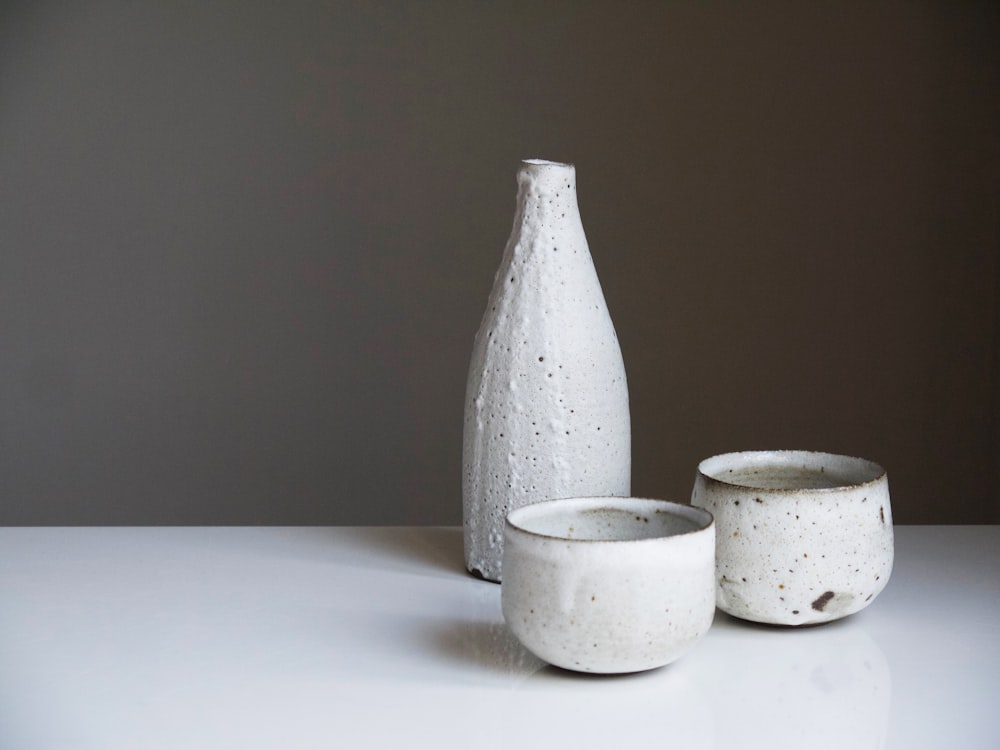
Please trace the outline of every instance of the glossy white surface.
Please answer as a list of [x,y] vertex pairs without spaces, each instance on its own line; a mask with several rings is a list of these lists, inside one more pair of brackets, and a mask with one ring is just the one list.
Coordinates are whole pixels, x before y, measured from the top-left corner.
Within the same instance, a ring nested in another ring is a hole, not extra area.
[[460,528],[150,528],[0,529],[0,747],[23,749],[404,747],[408,748],[661,747],[694,748],[996,748],[998,726],[996,702],[1000,689],[1000,527],[896,527],[896,565],[889,586],[870,607],[851,617],[811,629],[782,629],[746,623],[719,613],[708,635],[687,657],[659,670],[619,677],[591,677],[544,666],[515,642],[502,623],[499,586],[473,579],[464,570]]

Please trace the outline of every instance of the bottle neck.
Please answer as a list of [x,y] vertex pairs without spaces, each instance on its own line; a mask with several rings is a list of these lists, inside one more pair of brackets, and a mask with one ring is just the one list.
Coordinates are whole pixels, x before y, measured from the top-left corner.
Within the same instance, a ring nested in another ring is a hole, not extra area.
[[553,228],[579,224],[579,210],[577,202],[575,169],[574,165],[533,159],[524,161],[517,174],[519,219],[522,226],[528,224],[538,227],[546,226]]

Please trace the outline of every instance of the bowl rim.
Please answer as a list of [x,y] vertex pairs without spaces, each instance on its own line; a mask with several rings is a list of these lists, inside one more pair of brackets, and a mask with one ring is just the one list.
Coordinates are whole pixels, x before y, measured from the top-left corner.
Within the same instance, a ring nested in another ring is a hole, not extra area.
[[[725,452],[702,459],[698,465],[698,476],[704,480],[726,486],[758,492],[780,495],[789,494],[832,494],[876,485],[887,481],[887,473],[881,464],[869,459],[843,454],[821,451],[794,449],[780,449],[776,450],[752,450]],[[864,481],[841,484],[831,487],[812,488],[808,487],[763,487],[744,482],[729,481],[707,471],[707,464],[737,457],[757,457],[778,456],[790,459],[798,457],[807,458],[813,461],[832,460],[852,462],[872,474],[872,478]]]
[[[671,539],[693,535],[711,530],[714,525],[714,515],[706,509],[689,504],[660,499],[631,496],[581,496],[549,499],[528,504],[512,510],[505,516],[505,526],[519,533],[535,538],[575,543],[614,545],[664,542]],[[676,533],[639,538],[617,539],[591,539],[541,533],[524,527],[519,516],[529,516],[560,509],[598,509],[604,507],[618,511],[632,509],[637,505],[658,507],[655,512],[665,512],[695,522],[694,528]]]

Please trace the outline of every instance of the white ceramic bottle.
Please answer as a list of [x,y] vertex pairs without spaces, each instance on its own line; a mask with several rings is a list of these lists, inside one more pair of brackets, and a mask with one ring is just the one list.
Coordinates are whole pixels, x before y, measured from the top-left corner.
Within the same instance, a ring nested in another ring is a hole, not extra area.
[[578,208],[574,165],[527,159],[519,168],[516,216],[473,348],[466,389],[463,449],[463,514],[465,561],[470,573],[488,580],[500,582],[504,522],[507,512],[533,502],[571,496],[630,495],[631,443],[627,382],[620,348],[588,247]]

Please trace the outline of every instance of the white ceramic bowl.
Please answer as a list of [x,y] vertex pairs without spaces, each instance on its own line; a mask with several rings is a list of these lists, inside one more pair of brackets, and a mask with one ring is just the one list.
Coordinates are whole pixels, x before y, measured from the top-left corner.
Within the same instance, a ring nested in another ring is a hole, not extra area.
[[885,588],[894,562],[893,533],[887,475],[880,465],[860,458],[806,451],[754,451],[717,455],[699,463],[691,504],[710,510],[716,521],[716,592],[718,608],[734,616],[758,622],[785,625],[807,625],[838,619],[862,610]]
[[527,649],[546,662],[571,670],[600,673],[617,673],[647,670],[670,663],[689,651],[707,632],[715,615],[714,570],[715,531],[711,515],[704,510],[666,501],[625,497],[553,499],[511,511],[506,520],[503,560],[502,609],[508,627]]

